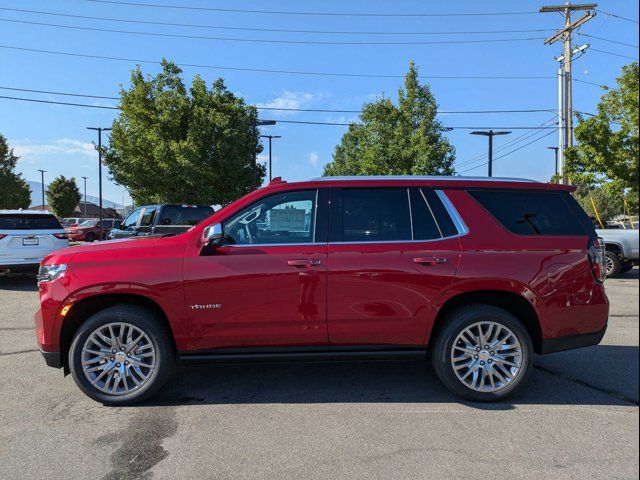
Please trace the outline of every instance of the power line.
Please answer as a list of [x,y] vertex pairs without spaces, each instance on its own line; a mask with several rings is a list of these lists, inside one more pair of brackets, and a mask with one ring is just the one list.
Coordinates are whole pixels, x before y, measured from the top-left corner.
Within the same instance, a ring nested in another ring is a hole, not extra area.
[[535,37],[500,39],[454,40],[405,41],[390,42],[386,41],[327,41],[305,40],[261,39],[253,39],[233,37],[223,37],[196,35],[191,35],[151,32],[147,32],[91,27],[75,26],[42,22],[31,21],[0,18],[0,21],[13,23],[77,30],[146,36],[204,40],[238,42],[247,43],[280,44],[321,45],[355,45],[359,46],[374,45],[419,45],[442,44],[471,44],[502,43],[518,41],[531,41],[544,39],[542,37]]
[[577,35],[584,37],[595,39],[611,43],[625,46],[634,48],[638,49],[638,45],[631,44],[623,42],[612,40],[605,38],[593,35],[578,32]]
[[290,11],[277,11],[223,8],[205,7],[200,7],[180,5],[160,4],[132,2],[109,0],[85,0],[94,3],[111,4],[128,6],[171,9],[236,13],[268,14],[273,15],[321,16],[371,17],[446,17],[469,16],[500,16],[523,15],[537,14],[538,12],[532,11],[510,12],[483,12],[461,13],[376,13],[368,12],[364,13],[360,12],[351,13],[345,12],[312,12]]
[[192,28],[197,28],[238,31],[246,31],[276,33],[294,33],[317,34],[348,35],[430,35],[481,34],[527,33],[540,33],[554,31],[551,29],[494,30],[468,31],[354,31],[332,30],[286,29],[275,28],[241,27],[203,24],[185,23],[165,22],[145,20],[139,20],[109,17],[90,16],[73,14],[65,14],[54,12],[14,8],[0,7],[0,11],[7,11],[77,19],[105,21],[133,24],[138,24]]
[[610,55],[624,58],[629,59],[636,61],[638,61],[638,58],[633,57],[612,52],[601,50],[594,48],[590,48],[591,51],[597,52]]
[[640,22],[637,20],[625,17],[611,13],[596,9],[597,12],[619,19],[623,20],[637,24]]
[[[28,98],[7,96],[0,96],[1,99],[39,103],[91,108],[107,109],[112,110],[119,110],[120,108],[116,106],[107,106],[66,102]],[[349,126],[355,123],[326,122],[294,120],[278,120],[278,123],[317,125]],[[496,129],[545,129],[546,127],[513,126],[505,127],[489,127],[467,126],[451,126],[447,128],[468,130],[467,129],[491,128]]]
[[[507,153],[497,157],[493,159],[494,162],[505,157],[510,155],[526,147],[543,139],[552,134],[557,133],[554,131],[550,131],[543,135],[515,149],[514,149]],[[483,163],[475,166],[461,171],[458,173],[465,173],[488,164],[488,161]]]
[[[272,69],[266,69],[243,67],[235,67],[204,64],[182,63],[176,63],[182,67],[248,72],[257,73],[283,74],[294,75],[340,77],[363,78],[382,78],[387,79],[400,78],[404,78],[406,75],[332,72],[304,71]],[[161,61],[130,58],[77,53],[20,47],[5,45],[0,45],[0,48],[29,52],[83,58],[128,62],[128,63],[151,64],[160,65]],[[428,76],[420,75],[419,78],[425,80],[438,80],[442,79],[451,80],[522,80],[555,79],[555,76],[503,76],[457,75],[430,75]]]
[[[0,89],[5,90],[24,92],[86,98],[90,98],[112,100],[120,100],[120,97],[65,92],[14,87],[0,86]],[[554,111],[554,109],[494,109],[490,110],[439,110],[437,114],[492,114],[515,113],[537,113]],[[318,113],[352,113],[357,114],[362,113],[362,110],[336,109],[318,108],[317,109],[305,108],[272,107],[256,106],[257,110],[272,111],[303,112]]]

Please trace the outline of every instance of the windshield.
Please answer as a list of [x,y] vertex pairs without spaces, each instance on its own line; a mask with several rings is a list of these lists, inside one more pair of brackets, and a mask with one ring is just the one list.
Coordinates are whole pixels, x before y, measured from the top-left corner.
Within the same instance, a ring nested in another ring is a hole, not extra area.
[[0,230],[45,230],[49,229],[54,230],[58,230],[62,228],[56,217],[52,215],[17,214],[0,214]]

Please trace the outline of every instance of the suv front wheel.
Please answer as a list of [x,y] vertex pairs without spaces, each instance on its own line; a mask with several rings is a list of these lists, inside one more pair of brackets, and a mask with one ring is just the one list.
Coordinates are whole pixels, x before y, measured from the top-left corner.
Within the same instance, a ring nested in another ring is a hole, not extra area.
[[69,364],[71,373],[76,383],[82,391],[92,399],[107,405],[126,405],[141,402],[157,391],[168,378],[175,356],[173,345],[169,333],[152,311],[136,306],[120,305],[103,310],[95,314],[82,324],[75,335],[69,351]]
[[476,304],[460,308],[447,315],[445,326],[436,339],[432,354],[432,362],[437,375],[447,388],[457,395],[469,400],[486,402],[499,400],[512,393],[523,384],[530,372],[532,365],[533,348],[531,339],[526,329],[514,316],[499,308],[481,304]]

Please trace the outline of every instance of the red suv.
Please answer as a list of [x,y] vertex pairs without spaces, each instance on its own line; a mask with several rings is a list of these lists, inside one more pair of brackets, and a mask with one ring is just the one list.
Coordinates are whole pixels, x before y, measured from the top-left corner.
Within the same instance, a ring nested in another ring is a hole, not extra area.
[[284,360],[420,359],[430,357],[439,378],[456,395],[479,402],[500,399],[522,385],[531,369],[534,355],[598,344],[606,331],[609,307],[604,288],[604,252],[589,219],[570,194],[572,187],[512,179],[479,179],[459,177],[329,177],[291,184],[278,179],[231,204],[185,233],[170,237],[152,237],[72,247],[55,252],[43,260],[39,274],[40,309],[35,316],[37,339],[47,364],[71,373],[78,386],[90,397],[106,404],[126,404],[140,401],[159,389],[176,362],[246,362]]

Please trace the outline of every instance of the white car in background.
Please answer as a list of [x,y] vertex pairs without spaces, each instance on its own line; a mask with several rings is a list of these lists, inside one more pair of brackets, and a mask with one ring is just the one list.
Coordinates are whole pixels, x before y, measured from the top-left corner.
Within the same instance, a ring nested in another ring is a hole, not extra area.
[[0,275],[12,272],[37,272],[41,261],[44,257],[53,251],[64,248],[69,246],[68,236],[58,220],[53,214],[45,211],[15,210],[0,210]]

